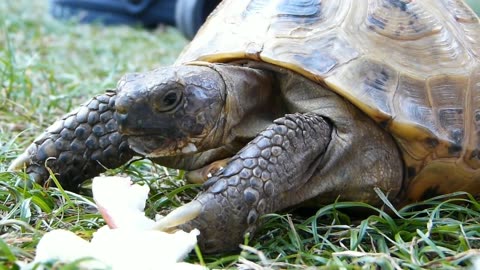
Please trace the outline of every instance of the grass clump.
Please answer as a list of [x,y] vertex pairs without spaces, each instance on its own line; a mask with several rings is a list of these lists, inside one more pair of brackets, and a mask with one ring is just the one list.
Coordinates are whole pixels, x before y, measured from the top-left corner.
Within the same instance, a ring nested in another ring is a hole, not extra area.
[[[88,240],[104,222],[97,211],[88,192],[81,195],[53,188],[48,189],[31,182],[27,174],[6,172],[9,163],[45,128],[61,115],[92,96],[114,87],[116,82],[124,73],[149,70],[157,66],[171,64],[187,42],[172,28],[162,28],[153,32],[125,27],[106,27],[60,22],[50,19],[44,2],[19,0],[14,2],[0,1],[0,105],[0,269],[15,269],[20,261],[29,261],[34,257],[36,245],[44,233],[53,229],[68,229]],[[388,208],[378,209],[362,203],[340,202],[325,206],[307,214],[296,211],[280,214],[271,214],[263,217],[264,226],[254,239],[246,238],[241,253],[214,255],[192,254],[189,260],[197,262],[202,261],[211,268],[270,269],[304,269],[314,266],[325,269],[419,269],[430,268],[453,269],[473,267],[476,260],[480,265],[480,203],[469,194],[454,194],[433,199],[396,210]],[[194,197],[197,190],[195,186],[184,184],[183,172],[164,168],[142,159],[129,166],[107,172],[111,174],[126,173],[135,181],[150,185],[151,192],[146,211],[147,215],[164,214]],[[48,268],[74,269],[76,264],[63,266],[53,263]],[[358,212],[366,212],[361,216],[351,215]],[[32,186],[28,188],[18,183],[27,183]]]

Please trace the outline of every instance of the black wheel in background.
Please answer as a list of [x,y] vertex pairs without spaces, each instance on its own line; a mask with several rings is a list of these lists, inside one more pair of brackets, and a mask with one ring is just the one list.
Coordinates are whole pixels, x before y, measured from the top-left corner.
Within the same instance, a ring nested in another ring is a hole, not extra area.
[[175,11],[175,18],[176,26],[187,38],[192,39],[200,27],[204,22],[208,16],[222,0],[177,0]]

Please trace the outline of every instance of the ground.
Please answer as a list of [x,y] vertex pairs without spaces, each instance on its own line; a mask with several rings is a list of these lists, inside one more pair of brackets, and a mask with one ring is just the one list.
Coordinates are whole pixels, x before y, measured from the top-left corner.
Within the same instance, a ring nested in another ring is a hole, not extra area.
[[[87,240],[104,222],[93,205],[87,186],[81,195],[54,188],[46,189],[37,185],[30,190],[15,184],[29,181],[25,174],[5,172],[9,163],[44,129],[56,119],[93,95],[114,87],[117,80],[126,72],[143,71],[172,63],[187,42],[174,28],[162,27],[151,32],[139,28],[80,25],[56,21],[49,17],[44,1],[17,0],[13,1],[0,1],[0,97],[0,270],[14,267],[16,260],[29,261],[34,257],[36,244],[45,232],[58,228],[69,229]],[[255,239],[246,239],[243,252],[206,256],[197,251],[191,254],[188,261],[205,264],[211,268],[250,267],[295,268],[322,267],[326,269],[404,269],[437,268],[453,269],[472,265],[473,258],[480,256],[480,203],[471,196],[459,197],[450,195],[395,210],[387,205],[381,210],[361,203],[337,203],[309,211],[294,211],[269,215],[263,218],[265,224]],[[199,187],[184,184],[183,172],[157,167],[145,159],[107,174],[129,174],[135,181],[152,186],[146,212],[150,216],[159,213],[166,213],[194,197]],[[352,216],[359,209],[370,210],[368,215]]]

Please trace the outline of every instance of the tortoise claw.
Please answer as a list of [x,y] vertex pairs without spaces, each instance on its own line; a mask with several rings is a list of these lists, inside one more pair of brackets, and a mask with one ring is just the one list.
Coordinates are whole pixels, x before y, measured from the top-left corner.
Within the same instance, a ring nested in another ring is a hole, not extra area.
[[31,163],[30,155],[26,152],[24,152],[14,160],[11,163],[7,170],[12,172],[14,171],[18,171],[29,166]]
[[187,172],[185,176],[186,180],[190,183],[198,184],[202,184],[204,183],[210,178],[218,171],[222,170],[226,165],[229,162],[230,158],[226,158],[226,159],[219,160],[212,163],[202,168],[195,170]]
[[186,223],[199,216],[201,211],[202,207],[201,203],[197,201],[193,201],[186,204],[174,210],[164,217],[155,223],[154,228],[162,231],[171,231],[175,227]]
[[[32,162],[29,154],[28,151],[25,151],[15,159],[11,162],[7,170],[9,172],[15,172],[23,170],[26,170],[30,165],[31,167]],[[28,188],[32,188],[33,187],[33,183],[24,179],[19,179],[14,185],[24,187]],[[38,173],[34,171],[32,171],[28,173],[28,174],[33,181],[37,183],[41,182],[42,178],[41,174]]]

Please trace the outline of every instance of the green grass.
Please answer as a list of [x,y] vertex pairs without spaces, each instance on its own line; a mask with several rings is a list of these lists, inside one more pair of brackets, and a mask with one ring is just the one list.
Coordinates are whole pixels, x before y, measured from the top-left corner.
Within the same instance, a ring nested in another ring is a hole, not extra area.
[[[174,29],[164,28],[152,32],[124,27],[101,27],[59,22],[50,18],[43,2],[37,1],[17,0],[13,1],[0,1],[0,96],[0,269],[14,268],[16,260],[29,261],[34,257],[36,243],[45,232],[58,228],[68,229],[87,239],[104,223],[94,207],[88,193],[80,195],[57,189],[45,189],[37,184],[29,190],[15,183],[30,180],[22,173],[5,172],[9,162],[21,152],[40,132],[57,118],[91,96],[113,86],[123,73],[148,70],[158,66],[171,64],[186,42]],[[395,212],[388,209],[377,209],[361,203],[340,203],[329,205],[314,211],[308,215],[294,214],[272,214],[263,218],[264,225],[256,238],[247,240],[243,252],[201,257],[211,268],[260,267],[301,269],[313,266],[328,269],[411,269],[434,268],[453,269],[470,266],[472,257],[480,256],[480,203],[470,196],[460,197],[450,195],[406,207]],[[185,184],[181,172],[162,168],[142,159],[127,168],[115,170],[108,173],[126,173],[135,180],[151,185],[151,193],[146,212],[150,217],[159,212],[163,214],[193,198],[196,188]],[[371,211],[361,219],[348,214],[360,209]],[[188,260],[194,262],[202,261],[194,252]]]

